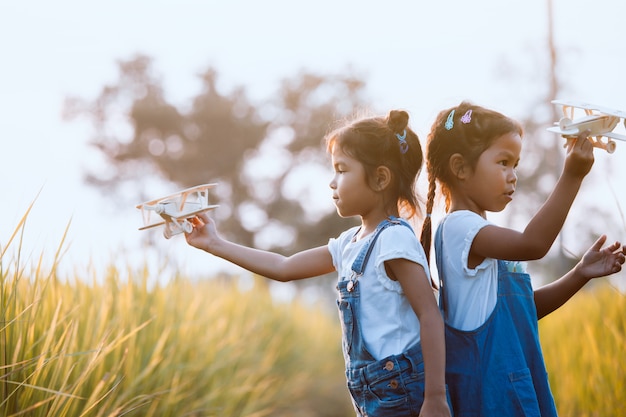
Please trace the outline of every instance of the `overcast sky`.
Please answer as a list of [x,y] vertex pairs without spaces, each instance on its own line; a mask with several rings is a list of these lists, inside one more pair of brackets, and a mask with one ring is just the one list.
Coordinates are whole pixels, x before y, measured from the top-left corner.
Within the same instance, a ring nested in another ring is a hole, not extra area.
[[[81,178],[85,167],[99,162],[96,153],[86,146],[92,131],[87,121],[64,122],[61,118],[63,100],[68,95],[94,99],[105,84],[116,82],[118,62],[139,53],[154,57],[154,69],[161,75],[169,101],[182,106],[200,90],[197,75],[211,65],[217,68],[225,94],[235,85],[244,85],[253,100],[264,99],[277,88],[279,79],[292,76],[302,69],[332,74],[351,67],[367,81],[367,91],[378,109],[403,108],[410,112],[412,126],[423,139],[436,112],[466,98],[521,119],[544,94],[547,74],[547,7],[545,1],[419,1],[319,0],[308,2],[282,0],[256,1],[127,0],[89,1],[69,0],[43,1],[0,1],[0,191],[0,245],[4,246],[31,201],[39,194],[29,219],[23,250],[36,258],[42,250],[52,256],[70,219],[69,251],[64,262],[70,269],[90,262],[102,265],[114,257],[137,262],[148,256],[140,247],[141,237],[139,212],[132,206],[122,209],[112,200],[85,186]],[[626,2],[619,0],[558,0],[554,2],[555,41],[561,57],[559,72],[565,96],[626,110],[626,84],[623,77],[626,69]],[[186,245],[180,236],[169,241],[159,240],[160,249],[169,251],[174,265],[187,265],[190,270],[219,267]],[[626,166],[626,144],[619,143],[612,160]],[[623,177],[606,179],[623,194]],[[311,186],[329,196],[327,181]],[[608,158],[596,151],[597,160]],[[591,173],[602,179],[602,170]]]

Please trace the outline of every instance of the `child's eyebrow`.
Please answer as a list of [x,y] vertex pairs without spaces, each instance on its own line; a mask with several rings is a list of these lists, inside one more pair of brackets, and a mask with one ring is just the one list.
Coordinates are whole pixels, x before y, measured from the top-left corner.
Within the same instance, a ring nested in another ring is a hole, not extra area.
[[502,150],[497,153],[497,157],[502,158],[500,157],[505,157],[509,159],[514,159],[519,160],[519,157],[516,156],[514,152],[507,150]]

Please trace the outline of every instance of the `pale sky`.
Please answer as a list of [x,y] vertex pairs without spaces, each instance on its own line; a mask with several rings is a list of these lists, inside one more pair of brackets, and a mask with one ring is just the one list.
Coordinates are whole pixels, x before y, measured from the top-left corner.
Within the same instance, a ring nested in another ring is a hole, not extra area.
[[[42,251],[52,257],[70,219],[69,250],[62,265],[69,271],[93,261],[102,266],[114,258],[136,264],[155,255],[140,248],[141,236],[141,216],[134,206],[121,208],[82,182],[84,167],[99,163],[96,152],[86,146],[93,131],[85,119],[67,123],[60,118],[65,96],[94,99],[105,84],[116,82],[116,62],[140,53],[154,57],[154,68],[162,77],[168,98],[177,105],[185,105],[200,89],[196,75],[211,65],[217,69],[225,94],[235,85],[244,85],[253,100],[264,99],[277,88],[279,79],[294,76],[301,69],[331,74],[351,67],[367,81],[367,91],[378,109],[403,108],[410,112],[412,126],[423,139],[436,112],[466,99],[520,119],[545,95],[547,18],[545,1],[419,1],[321,0],[305,2],[283,0],[255,1],[130,0],[86,1],[0,0],[0,191],[0,246],[4,246],[31,201],[41,192],[29,217],[22,253],[37,258]],[[626,85],[623,76],[626,66],[626,2],[619,0],[555,0],[554,5],[555,39],[561,60],[559,74],[564,85],[564,96],[626,111]],[[167,262],[191,271],[219,269],[220,264],[189,247],[180,235],[170,240],[156,239],[159,251],[171,254]],[[598,162],[591,174],[603,179],[602,162],[608,158],[626,167],[626,144],[618,143],[617,152],[609,156],[596,152]],[[331,207],[328,181],[311,184],[311,191],[327,197]],[[623,195],[624,171],[606,181]],[[626,240],[624,230],[608,238]]]

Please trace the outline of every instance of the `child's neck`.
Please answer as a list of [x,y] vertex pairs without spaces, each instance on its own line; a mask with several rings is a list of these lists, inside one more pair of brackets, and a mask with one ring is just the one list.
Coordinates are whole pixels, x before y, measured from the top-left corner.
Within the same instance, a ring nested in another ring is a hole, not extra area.
[[396,212],[392,213],[383,212],[361,217],[361,228],[357,236],[357,240],[374,232],[376,228],[382,221],[391,217],[399,217],[399,215],[396,210]]
[[454,201],[454,199],[451,203],[448,213],[464,210],[473,212],[486,219],[486,211],[478,207],[474,204],[468,204],[464,202]]

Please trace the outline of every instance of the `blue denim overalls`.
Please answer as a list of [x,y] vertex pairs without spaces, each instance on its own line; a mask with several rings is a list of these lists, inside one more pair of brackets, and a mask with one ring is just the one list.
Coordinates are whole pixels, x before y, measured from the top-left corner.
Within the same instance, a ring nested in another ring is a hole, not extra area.
[[[551,393],[539,339],[537,317],[530,277],[527,273],[509,271],[511,263],[499,259],[497,301],[494,310],[484,324],[472,331],[463,331],[445,324],[446,350],[446,379],[455,417],[481,416],[486,417],[533,416],[549,417],[557,415],[555,404]],[[440,307],[445,315],[445,282],[442,275],[442,225],[439,225],[435,238],[436,260],[440,278]]]
[[357,256],[352,266],[353,273],[349,280],[341,279],[338,283],[339,298],[337,302],[342,325],[342,345],[346,368],[347,385],[350,392],[357,416],[368,417],[418,416],[424,397],[424,369],[420,343],[417,344],[402,354],[390,356],[379,361],[375,360],[364,345],[358,320],[359,316],[360,290],[357,279],[363,272],[374,244],[380,232],[389,226],[401,224],[412,229],[410,225],[402,220],[394,217],[380,223],[375,231]]

